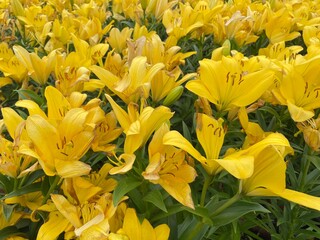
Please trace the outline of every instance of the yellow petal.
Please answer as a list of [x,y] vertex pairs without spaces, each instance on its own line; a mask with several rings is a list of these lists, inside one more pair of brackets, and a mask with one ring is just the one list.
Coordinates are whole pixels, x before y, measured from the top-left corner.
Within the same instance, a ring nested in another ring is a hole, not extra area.
[[20,46],[13,46],[13,50],[14,50],[16,56],[19,60],[21,62],[25,65],[28,70],[29,71],[33,71],[33,67],[30,60],[30,54],[27,50]]
[[[130,154],[124,153],[125,154],[121,154],[119,158],[119,161],[121,161],[121,164],[119,167],[115,167],[110,170],[109,173],[112,175],[116,174],[120,174],[125,173],[132,169],[132,167],[136,157],[134,154]],[[124,159],[124,163],[120,160]]]
[[292,103],[288,100],[287,103],[288,109],[290,113],[292,119],[296,122],[302,122],[307,120],[313,117],[314,116],[314,112],[309,110],[307,110],[301,107],[299,107]]
[[233,176],[239,179],[244,179],[249,177],[253,174],[254,168],[254,157],[252,156],[244,156],[233,158],[232,159],[232,155],[230,155],[225,158],[220,160],[220,159],[215,161],[220,165]]
[[174,176],[170,174],[165,174],[167,175],[162,175],[159,181],[159,184],[174,198],[179,202],[184,205],[193,209],[194,209],[194,204],[192,199],[190,186],[182,179],[181,178],[177,178]]
[[206,154],[207,159],[217,159],[219,156],[220,151],[223,144],[225,134],[222,125],[223,120],[221,119],[217,120],[204,114],[197,114],[197,127],[196,129],[197,137],[200,143]]
[[105,95],[111,105],[116,116],[121,126],[124,130],[125,134],[128,129],[129,129],[131,122],[127,113],[113,100],[110,96],[106,94],[107,95]]
[[66,112],[71,108],[70,104],[67,100],[62,94],[59,90],[51,86],[47,86],[45,90],[45,97],[47,101],[48,115],[50,119],[60,120],[64,117]]
[[94,65],[89,68],[111,91],[113,91],[116,83],[121,80],[120,79],[120,78],[115,75],[109,71],[103,68],[96,65]]
[[62,214],[57,211],[53,212],[50,212],[49,216],[49,220],[43,224],[41,226],[37,235],[37,240],[55,240],[62,232],[66,230],[69,224],[69,222]]
[[89,201],[89,199],[96,195],[98,193],[102,190],[101,188],[94,185],[89,181],[81,177],[74,177],[73,180],[73,185],[77,198],[78,202],[81,204],[83,204]]
[[24,120],[21,116],[12,109],[7,107],[5,108],[1,108],[2,115],[3,117],[4,123],[12,139],[15,139],[15,132],[18,127]]
[[167,240],[169,239],[170,229],[167,224],[162,224],[158,226],[155,229],[156,234],[157,238],[155,239],[160,240]]
[[[44,169],[45,173],[48,167],[52,171],[54,168],[54,157],[56,153],[55,146],[60,140],[57,130],[45,119],[38,115],[32,115],[27,118],[26,123],[26,129],[28,134],[34,145],[34,147],[37,153],[41,158],[43,162],[39,162],[42,163],[47,167]],[[47,140],[50,139],[50,141]]]
[[136,135],[127,135],[125,139],[124,148],[124,152],[130,154],[134,153],[137,149],[143,145],[143,135],[139,134],[134,134]]
[[207,165],[207,160],[193,147],[191,143],[182,136],[179,132],[175,131],[171,131],[167,133],[166,133],[163,138],[163,144],[167,145],[171,145],[179,148],[182,149],[187,152],[196,159],[200,162],[205,165]]
[[91,169],[90,165],[80,161],[65,161],[57,159],[55,159],[55,167],[58,175],[62,177],[63,178],[69,178],[86,175],[90,173]]
[[74,108],[67,112],[65,116],[62,120],[58,128],[61,136],[65,136],[67,144],[75,135],[76,135],[82,131],[84,130],[86,119],[88,112],[81,108]]
[[216,97],[214,96],[213,95],[212,91],[209,91],[212,89],[208,89],[208,87],[203,84],[200,80],[192,80],[188,82],[187,81],[186,87],[188,90],[199,96],[203,97],[207,99],[212,103],[217,104],[218,102]]
[[131,208],[127,208],[124,219],[123,225],[123,229],[126,234],[130,239],[131,240],[141,240],[141,236],[142,232],[141,225],[138,218],[137,217],[135,210]]
[[142,236],[141,234],[141,240],[156,240],[157,238],[156,234],[152,226],[148,220],[144,219],[141,225],[142,230],[141,232]]
[[254,172],[252,176],[243,181],[242,189],[249,195],[255,195],[254,190],[261,188],[265,188],[273,192],[282,192],[285,188],[285,176],[286,166],[282,155],[278,152],[276,148],[272,146],[268,146],[263,150],[255,157]]
[[[237,90],[240,94],[233,102],[234,105],[241,107],[246,106],[254,102],[259,99],[266,90],[270,87],[273,82],[273,78],[274,76],[272,71],[268,70],[259,70],[261,71],[254,72],[244,76],[243,81],[240,85]],[[231,97],[232,99],[232,96],[228,96]]]
[[46,119],[47,117],[38,104],[31,100],[19,100],[21,101],[17,101],[15,105],[19,107],[27,108],[30,116],[33,115],[37,114]]
[[293,202],[309,208],[316,209],[314,210],[320,211],[320,198],[315,196],[310,195],[296,191],[288,189],[286,189],[282,192],[274,192],[281,197]]
[[170,119],[173,115],[169,108],[162,106],[155,108],[152,112],[150,116],[150,117],[144,119],[143,117],[145,109],[144,108],[143,112],[140,117],[141,117],[141,125],[143,126],[142,131],[144,131],[143,138],[143,144],[147,141],[153,132],[157,129],[166,121]]
[[57,194],[51,194],[51,198],[55,205],[59,211],[73,226],[77,228],[81,226],[82,224],[79,217],[77,208],[68,201],[64,196]]

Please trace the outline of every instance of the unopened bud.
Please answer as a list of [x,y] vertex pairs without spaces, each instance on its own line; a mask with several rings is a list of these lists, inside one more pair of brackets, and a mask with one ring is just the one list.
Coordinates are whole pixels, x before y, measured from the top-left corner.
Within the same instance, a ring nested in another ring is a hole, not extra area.
[[222,55],[227,56],[231,55],[230,54],[231,48],[231,44],[229,40],[227,38],[227,41],[226,39],[222,45]]
[[181,86],[178,86],[174,88],[170,91],[166,97],[163,102],[163,105],[168,106],[169,106],[179,99],[181,96],[183,92],[184,87],[180,85]]

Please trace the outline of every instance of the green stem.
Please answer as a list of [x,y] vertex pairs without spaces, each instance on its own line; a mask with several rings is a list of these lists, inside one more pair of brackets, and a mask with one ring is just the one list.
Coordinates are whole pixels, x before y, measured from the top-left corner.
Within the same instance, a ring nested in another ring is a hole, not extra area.
[[201,194],[200,202],[200,206],[204,206],[205,202],[206,195],[208,188],[210,185],[213,179],[214,175],[209,175],[205,177],[205,179]]
[[50,187],[43,200],[42,201],[42,205],[45,204],[50,197],[50,194],[54,191],[60,180],[60,177],[57,175],[56,175],[53,182]]
[[210,215],[210,219],[211,218],[218,215],[226,209],[232,205],[236,202],[241,198],[241,194],[239,193],[237,193],[237,194],[233,196],[233,197],[226,201],[226,202]]

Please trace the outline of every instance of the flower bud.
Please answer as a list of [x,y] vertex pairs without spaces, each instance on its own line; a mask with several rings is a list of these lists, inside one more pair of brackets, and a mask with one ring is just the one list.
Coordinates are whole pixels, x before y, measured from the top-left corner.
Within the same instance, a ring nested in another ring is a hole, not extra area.
[[170,91],[166,97],[163,102],[163,105],[168,106],[169,106],[179,99],[181,96],[183,92],[184,87],[180,85],[181,86],[178,86],[174,88]]

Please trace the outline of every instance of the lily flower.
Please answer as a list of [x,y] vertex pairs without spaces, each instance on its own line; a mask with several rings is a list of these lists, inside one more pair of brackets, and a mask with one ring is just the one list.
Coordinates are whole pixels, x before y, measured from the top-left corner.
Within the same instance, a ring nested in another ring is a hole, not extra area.
[[217,61],[206,59],[200,61],[199,78],[195,80],[189,81],[186,85],[187,89],[201,97],[207,98],[210,102],[214,103],[219,111],[228,111],[233,108],[246,106],[257,100],[269,88],[273,81],[273,72],[266,67],[262,68],[259,57],[254,57],[249,59],[243,58],[239,60],[235,58],[222,56],[222,61]]
[[224,169],[237,178],[242,179],[249,177],[253,171],[253,162],[254,160],[252,156],[246,155],[235,157],[231,155],[225,157],[219,160],[219,155],[223,144],[225,132],[222,125],[223,121],[222,119],[217,120],[204,114],[197,114],[197,126],[196,131],[198,140],[200,143],[205,153],[206,157],[202,156],[200,152],[194,148],[190,142],[182,136],[179,132],[175,131],[171,131],[165,134],[163,138],[163,144],[167,145],[171,145],[180,148],[187,152],[197,160],[198,160],[207,172],[208,174],[213,175],[218,173]]
[[300,36],[299,32],[292,31],[293,26],[295,23],[293,16],[292,16],[287,8],[281,8],[281,9],[275,12],[274,12],[270,10],[266,21],[265,27],[265,31],[267,36],[272,44],[277,43],[283,41],[290,41]]
[[123,227],[115,233],[110,234],[108,240],[124,240],[128,239],[133,240],[167,240],[169,237],[170,230],[167,224],[162,224],[155,228],[154,229],[147,219],[144,219],[141,224],[134,209],[130,208],[127,208],[124,219],[123,223]]
[[[293,151],[288,142],[282,135],[277,135],[278,143],[282,142],[280,146],[270,145],[259,149],[254,146],[247,149],[248,154],[254,155],[254,170],[252,175],[248,178],[243,180],[241,185],[243,193],[249,196],[278,196],[306,207],[320,211],[320,198],[286,188],[286,165],[284,158],[288,153],[292,153]],[[258,145],[264,144],[275,136],[274,134],[270,134],[267,138],[258,143]]]
[[18,151],[19,147],[12,142],[0,136],[0,173],[13,178],[19,178],[24,176],[28,173],[33,171],[37,169],[37,164],[34,164],[34,159],[29,156],[22,156],[24,155],[18,153]]
[[51,52],[48,56],[43,56],[45,57],[41,58],[35,53],[29,53],[27,50],[20,46],[14,46],[13,49],[19,61],[27,68],[29,76],[35,81],[41,85],[44,85],[47,81],[51,73],[54,69],[56,57],[56,53],[55,51]]
[[154,66],[149,67],[147,63],[147,57],[140,56],[133,59],[127,73],[121,78],[115,75],[109,71],[105,69],[95,65],[90,68],[94,74],[96,74],[105,84],[109,89],[117,95],[125,102],[128,104],[131,102],[137,102],[141,98],[147,99],[149,97],[150,87],[150,83],[154,77],[160,70],[164,68],[164,63],[159,63],[152,65]]
[[284,75],[279,88],[274,90],[273,94],[282,105],[287,105],[290,114],[292,119],[296,122],[302,122],[308,120],[314,116],[314,109],[320,108],[320,100],[319,102],[320,94],[320,83],[316,83],[308,82],[304,76],[299,70],[302,68],[296,68],[291,65],[287,65],[285,70]]
[[[27,70],[25,66],[18,59],[14,54],[12,50],[11,50],[6,42],[2,42],[0,45],[0,71],[2,71],[5,77],[12,79],[16,82],[18,83],[22,83],[26,78],[27,74]],[[0,84],[3,86],[6,84],[2,83]],[[1,82],[5,81],[2,78]],[[12,82],[8,81],[8,84]]]
[[106,97],[111,105],[116,116],[123,130],[126,135],[124,146],[124,153],[134,153],[137,149],[145,144],[153,132],[157,129],[166,121],[170,119],[173,115],[169,108],[162,106],[155,108],[155,109],[149,106],[141,109],[139,114],[136,104],[132,103],[128,104],[128,113],[123,110],[110,96],[106,94]]
[[[58,175],[64,178],[84,175],[89,173],[92,167],[78,160],[88,151],[94,138],[94,132],[86,126],[86,118],[88,114],[84,109],[78,108],[74,108],[67,112],[64,117],[58,125],[52,125],[48,120],[37,114],[29,116],[26,121],[26,130],[29,137],[32,142],[33,147],[26,146],[20,149],[21,153],[34,157],[38,160],[46,175],[51,176]],[[50,143],[47,139],[51,139]]]
[[169,130],[168,124],[164,123],[155,133],[148,147],[149,151],[149,164],[145,170],[142,174],[144,178],[155,184],[158,184],[164,188],[171,196],[184,205],[194,209],[194,206],[191,194],[191,189],[188,184],[194,181],[197,174],[194,168],[189,165],[186,160],[186,156],[185,152],[181,150],[169,145],[165,145],[162,143],[163,137]]

